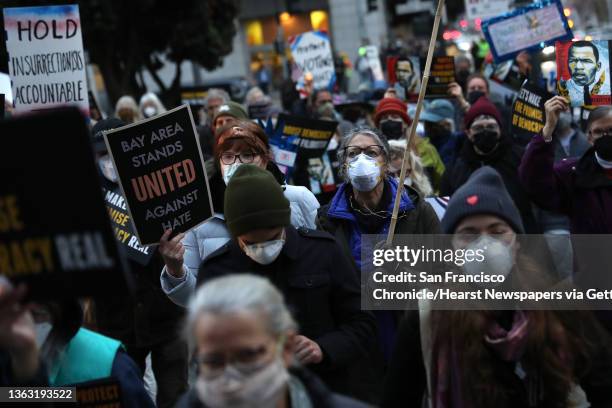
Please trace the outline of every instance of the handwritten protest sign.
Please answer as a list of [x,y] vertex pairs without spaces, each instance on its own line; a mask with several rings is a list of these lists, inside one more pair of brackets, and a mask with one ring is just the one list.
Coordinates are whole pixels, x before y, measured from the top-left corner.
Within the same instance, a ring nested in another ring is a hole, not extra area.
[[105,140],[118,174],[121,187],[139,240],[142,245],[149,245],[157,243],[165,230],[170,229],[176,232],[185,232],[211,217],[213,213],[211,196],[198,138],[191,111],[188,105],[182,105],[163,114],[140,122],[105,132]]
[[128,212],[125,200],[118,186],[113,190],[103,189],[105,202],[111,221],[112,226],[117,240],[120,244],[128,258],[142,265],[147,265],[153,256],[156,249],[150,246],[142,246],[138,240],[133,224]]
[[509,11],[510,0],[465,0],[466,19],[471,20],[479,19],[483,20],[503,14]]
[[303,76],[307,73],[313,74],[313,84],[315,89],[332,88],[335,82],[335,71],[333,57],[329,37],[325,33],[318,31],[309,31],[291,38],[289,41],[292,56],[302,77],[298,80],[298,86],[304,82]]
[[569,98],[572,106],[588,106],[611,105],[612,99],[610,81],[610,41],[568,41],[556,43],[556,50],[557,74],[558,80],[557,85],[559,94]]
[[455,73],[454,58],[446,56],[433,57],[430,78],[428,83],[425,97],[430,99],[437,98],[449,98],[448,89],[448,84],[455,81]]
[[522,140],[528,140],[533,136],[540,133],[545,123],[545,116],[544,103],[552,96],[546,91],[526,81],[519,91],[512,110],[512,130],[514,136]]
[[397,96],[401,99],[410,102],[416,102],[418,98],[418,94],[420,90],[421,73],[420,66],[420,60],[418,56],[401,57],[399,56],[391,56],[387,58],[387,69],[389,81],[395,88]]
[[482,23],[482,31],[489,45],[496,63],[513,58],[523,50],[539,49],[545,45],[572,39],[573,35],[563,12],[563,6],[559,0],[544,0],[542,1],[513,11],[504,15],[487,20]]
[[76,389],[76,396],[79,408],[120,408],[123,406],[122,399],[122,393],[121,386],[117,379],[110,377],[102,379],[79,383],[73,385]]
[[86,63],[83,48],[78,4],[57,6],[3,8],[6,36],[6,45],[9,56],[9,73],[13,83],[13,92],[16,114],[37,110],[53,108],[65,105],[76,105],[87,117],[89,113],[86,74]]
[[304,159],[316,157],[320,157],[326,150],[329,143],[336,129],[338,122],[334,121],[318,120],[281,113],[278,118],[278,123],[283,125],[282,133],[284,137],[297,136],[295,142],[299,147],[296,155]]
[[8,120],[0,122],[0,214],[0,274],[5,275],[15,283],[23,282],[28,285],[28,294],[35,299],[52,299],[85,296],[116,294],[126,287],[121,271],[123,266],[102,197],[97,168],[95,164],[88,131],[84,118],[74,108]]

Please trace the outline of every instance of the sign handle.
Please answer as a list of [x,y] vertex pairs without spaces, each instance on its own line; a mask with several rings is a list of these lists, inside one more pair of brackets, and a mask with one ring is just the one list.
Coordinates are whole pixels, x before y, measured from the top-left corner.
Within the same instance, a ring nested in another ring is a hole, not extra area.
[[396,193],[394,205],[388,234],[386,244],[391,245],[394,237],[395,229],[397,223],[400,203],[403,191],[410,151],[410,141],[414,138],[422,107],[430,75],[431,65],[443,9],[446,0],[439,0],[437,7],[425,66],[420,90],[417,102],[416,110],[407,140],[406,147],[403,158],[398,187]]

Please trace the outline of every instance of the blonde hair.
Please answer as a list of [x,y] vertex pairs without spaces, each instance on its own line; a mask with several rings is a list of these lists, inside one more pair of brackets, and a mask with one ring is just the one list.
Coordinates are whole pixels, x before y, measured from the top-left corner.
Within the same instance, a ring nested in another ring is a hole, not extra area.
[[[420,157],[412,150],[410,150],[408,158],[411,171],[409,174],[413,182],[412,186],[425,197],[431,196],[434,192],[431,184],[424,170]],[[390,140],[389,143],[391,155],[397,154],[403,157],[407,145],[405,139],[398,140]]]

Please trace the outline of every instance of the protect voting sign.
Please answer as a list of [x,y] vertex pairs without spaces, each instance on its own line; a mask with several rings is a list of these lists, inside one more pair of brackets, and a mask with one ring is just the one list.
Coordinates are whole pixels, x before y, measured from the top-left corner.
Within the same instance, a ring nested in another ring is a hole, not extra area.
[[138,239],[142,245],[150,245],[158,243],[165,230],[171,229],[175,232],[184,232],[207,220],[213,215],[212,201],[205,168],[191,111],[188,105],[183,105],[165,113],[143,121],[105,132],[105,140],[119,178],[120,184]]
[[9,73],[13,83],[13,98],[16,114],[68,105],[76,105],[84,115],[89,116],[89,109],[86,76],[86,61],[84,56],[78,4],[57,6],[3,8],[6,37],[6,45],[9,56]]
[[573,36],[563,11],[563,6],[559,0],[544,0],[511,12],[482,22],[482,31],[489,45],[496,63],[507,60],[512,59],[522,51],[540,48],[548,44],[553,44],[557,41],[571,40]]
[[298,35],[289,39],[291,53],[301,75],[297,84],[304,82],[304,75],[310,72],[313,76],[313,84],[315,89],[332,88],[335,82],[335,70],[331,46],[329,38],[326,33],[318,31],[310,31]]
[[83,116],[74,108],[7,120],[0,122],[0,220],[0,273],[16,283],[27,283],[29,296],[37,300],[115,294],[126,288],[126,282],[121,272],[124,267],[109,221],[102,196],[97,167],[94,160],[89,133]]

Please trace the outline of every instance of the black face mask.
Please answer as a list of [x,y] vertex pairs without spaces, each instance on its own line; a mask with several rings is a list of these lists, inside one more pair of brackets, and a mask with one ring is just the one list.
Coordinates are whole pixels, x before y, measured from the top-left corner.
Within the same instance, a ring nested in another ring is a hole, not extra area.
[[481,96],[485,96],[485,93],[484,93],[480,91],[472,91],[467,94],[467,100],[470,104],[474,104]]
[[493,152],[498,145],[499,142],[498,137],[498,133],[493,131],[487,130],[482,131],[474,134],[473,137],[473,144],[483,155],[487,155]]
[[380,127],[381,132],[390,140],[400,139],[404,136],[402,122],[394,120],[388,120],[381,122]]
[[605,135],[600,137],[594,141],[594,147],[597,154],[601,159],[608,161],[612,161],[612,135]]

